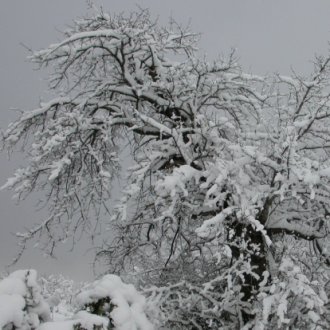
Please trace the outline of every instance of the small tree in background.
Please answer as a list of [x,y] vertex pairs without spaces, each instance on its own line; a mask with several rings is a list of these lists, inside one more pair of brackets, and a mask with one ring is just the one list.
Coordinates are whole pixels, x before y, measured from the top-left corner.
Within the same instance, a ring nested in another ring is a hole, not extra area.
[[41,288],[42,295],[50,307],[53,317],[55,319],[57,314],[67,318],[73,315],[77,307],[74,299],[76,295],[86,283],[78,283],[60,274],[58,275],[49,275],[41,276],[38,282]]
[[[103,215],[109,213],[109,238],[96,256],[108,262],[109,272],[127,275],[135,279],[135,283],[144,287],[159,326],[169,326],[173,329],[210,329],[288,327],[315,329],[327,328],[327,283],[329,279],[327,245],[330,205],[329,129],[330,125],[329,57],[317,57],[311,77],[283,76],[261,77],[243,73],[233,56],[210,63],[198,57],[196,51],[197,35],[173,23],[163,28],[150,18],[148,11],[141,11],[127,16],[102,13],[75,21],[72,28],[65,33],[63,41],[31,55],[32,62],[51,69],[49,87],[56,97],[34,110],[26,112],[3,133],[4,146],[11,149],[21,143],[27,146],[30,159],[28,166],[18,170],[4,187],[13,189],[18,198],[23,198],[34,190],[43,190],[49,207],[49,217],[25,233],[19,234],[22,253],[29,240],[36,239],[52,254],[55,246],[69,237],[75,237],[82,232],[92,233]],[[119,172],[123,148],[129,148],[132,161],[124,194],[114,211],[109,212],[111,181]]]

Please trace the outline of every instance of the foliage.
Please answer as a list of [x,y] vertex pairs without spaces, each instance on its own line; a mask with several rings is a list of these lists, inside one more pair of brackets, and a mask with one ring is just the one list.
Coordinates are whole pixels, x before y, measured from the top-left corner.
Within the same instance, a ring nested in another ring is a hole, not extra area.
[[40,277],[38,282],[41,288],[41,292],[44,298],[50,307],[54,319],[55,318],[70,318],[74,313],[78,309],[74,299],[76,295],[86,283],[77,283],[70,279],[62,275],[45,275]]
[[7,277],[0,281],[0,325],[1,329],[8,330],[18,329],[19,330],[34,330],[43,322],[50,320],[50,311],[48,306],[41,294],[40,288],[37,282],[37,273],[33,270],[20,270],[12,273]]
[[108,327],[111,329],[124,330],[128,329],[141,330],[152,330],[153,328],[145,313],[146,306],[144,297],[131,285],[123,283],[119,277],[114,275],[105,275],[99,280],[82,289],[82,292],[78,294],[77,299],[80,306],[89,313],[98,315],[106,318],[109,322]]
[[[49,276],[48,282],[43,278],[38,281],[43,283],[43,296],[37,281],[37,274],[35,270],[20,270],[10,274],[0,282],[0,328],[6,330],[102,330],[152,330],[153,328],[145,313],[145,298],[131,285],[123,283],[120,278],[114,275],[108,275],[82,288],[75,298],[76,302],[70,301],[72,313],[66,312],[61,315],[50,311],[50,307],[46,301],[47,295],[44,288],[49,288],[48,292],[53,291],[50,283],[54,283],[56,276]],[[68,292],[64,295],[59,296],[60,304],[68,303],[65,298],[69,295],[75,295],[72,290],[73,286],[68,284],[67,278],[64,283],[58,282],[56,293],[63,292],[65,288]]]
[[[267,328],[267,324],[274,326],[312,329],[327,328],[328,234],[330,203],[329,117],[330,113],[329,75],[330,57],[317,57],[311,77],[275,75],[264,77],[243,73],[233,56],[210,63],[197,57],[196,48],[198,36],[172,22],[168,27],[159,27],[144,10],[127,16],[113,16],[100,12],[94,16],[77,20],[62,41],[32,55],[31,60],[42,67],[51,66],[50,88],[57,97],[34,110],[26,112],[4,132],[3,144],[10,149],[20,143],[27,144],[30,160],[28,166],[18,170],[5,186],[12,189],[20,199],[34,190],[43,189],[49,208],[49,217],[26,233],[20,234],[22,252],[30,239],[42,241],[50,254],[59,242],[84,232],[92,234],[105,214],[109,214],[109,237],[96,256],[106,261],[110,272],[132,278],[139,287],[143,287],[158,325],[181,329]],[[110,212],[110,191],[112,179],[117,175],[125,145],[129,147],[133,165],[129,169],[128,181],[121,200],[114,210]],[[318,277],[304,270],[318,268]]]

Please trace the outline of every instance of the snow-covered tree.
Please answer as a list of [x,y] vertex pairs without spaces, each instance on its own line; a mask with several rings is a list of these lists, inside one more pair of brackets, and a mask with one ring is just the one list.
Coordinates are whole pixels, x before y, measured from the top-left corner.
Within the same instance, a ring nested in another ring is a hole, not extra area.
[[[330,263],[327,244],[330,208],[330,119],[330,57],[317,57],[311,77],[277,75],[264,77],[243,73],[233,56],[210,63],[197,55],[198,35],[173,23],[163,28],[150,18],[148,10],[128,15],[111,16],[103,12],[75,21],[71,29],[66,32],[62,41],[32,55],[31,61],[51,70],[49,85],[55,98],[33,110],[26,112],[3,133],[3,144],[10,149],[22,143],[27,149],[30,160],[27,166],[18,170],[4,187],[13,189],[18,198],[23,198],[34,190],[42,190],[49,207],[49,217],[25,233],[18,234],[22,250],[30,239],[37,239],[51,254],[58,243],[86,232],[91,234],[108,213],[109,237],[96,256],[108,262],[109,272],[133,277],[136,285],[142,286],[159,325],[177,329],[210,329],[286,327],[316,329],[329,328],[327,307],[329,274],[327,267]],[[127,147],[132,157],[127,183],[120,202],[112,212],[110,206],[110,191],[112,179],[118,175]]]
[[42,276],[38,281],[41,288],[42,295],[48,304],[51,310],[52,318],[57,320],[62,319],[68,318],[73,315],[77,308],[75,301],[75,297],[76,295],[86,283],[77,283],[70,279],[62,275],[51,275]]

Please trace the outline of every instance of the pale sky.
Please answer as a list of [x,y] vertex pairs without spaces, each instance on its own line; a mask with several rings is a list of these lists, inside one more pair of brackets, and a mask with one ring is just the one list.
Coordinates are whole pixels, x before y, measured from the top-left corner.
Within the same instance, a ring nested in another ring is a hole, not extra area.
[[[329,50],[330,32],[330,0],[198,0],[134,0],[105,0],[93,2],[111,13],[134,10],[138,6],[149,8],[154,16],[159,18],[159,23],[165,23],[170,15],[179,23],[185,24],[190,21],[194,32],[202,32],[201,49],[211,60],[219,54],[228,54],[231,48],[235,48],[240,62],[247,71],[259,74],[278,72],[282,74],[290,74],[291,66],[296,72],[306,74],[312,71],[311,61],[316,53],[327,55]],[[86,13],[87,7],[85,0],[0,0],[0,126],[3,130],[8,123],[16,117],[15,109],[27,110],[37,106],[40,100],[47,101],[46,85],[43,80],[46,72],[34,71],[32,65],[25,60],[28,53],[21,43],[36,50],[60,40],[62,31],[73,19]],[[17,206],[11,198],[11,193],[3,190],[0,194],[0,272],[15,256],[16,242],[12,232],[20,231],[41,219],[43,214],[35,211],[36,196]],[[74,253],[69,253],[70,246],[63,246],[57,254],[57,260],[43,258],[41,252],[36,249],[29,250],[20,262],[11,269],[30,267],[36,269],[41,273],[61,273],[78,280],[91,279],[93,275],[89,265],[93,256],[92,252],[85,252],[91,247],[82,242]],[[0,154],[0,186],[24,158],[20,154],[14,155],[9,163],[5,154]]]

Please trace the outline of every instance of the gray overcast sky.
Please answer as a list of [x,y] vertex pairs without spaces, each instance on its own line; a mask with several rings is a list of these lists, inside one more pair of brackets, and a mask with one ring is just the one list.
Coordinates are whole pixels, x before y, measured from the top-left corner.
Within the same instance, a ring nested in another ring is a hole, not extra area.
[[[110,12],[128,11],[136,9],[136,5],[147,8],[164,24],[171,15],[180,23],[187,23],[190,19],[193,30],[203,34],[200,46],[209,57],[213,58],[220,53],[227,54],[232,47],[237,48],[237,54],[245,70],[255,73],[262,74],[277,71],[283,74],[289,74],[291,66],[299,73],[309,73],[312,67],[311,62],[315,53],[327,54],[330,37],[330,0],[324,0],[189,0],[106,0],[94,2]],[[27,52],[19,43],[23,43],[35,50],[60,40],[59,30],[65,30],[65,24],[69,24],[71,20],[86,13],[87,7],[85,0],[1,0],[0,8],[0,127],[5,128],[8,123],[16,117],[16,113],[8,109],[30,109],[37,105],[39,101],[47,99],[46,88],[42,78],[42,73],[34,71],[32,65],[26,61]],[[35,199],[31,198],[18,206],[10,197],[10,192],[0,192],[0,271],[15,255],[15,239],[10,233],[22,230],[40,219],[42,214],[35,212]],[[41,253],[37,249],[28,252],[15,268],[32,267],[44,273],[62,273],[79,280],[91,278],[90,264],[93,253],[85,253],[88,246],[80,244],[78,251],[68,254],[69,246],[64,246],[58,254],[58,260],[41,258]],[[5,155],[0,155],[0,183],[2,184],[21,160],[21,155],[14,156],[9,163]]]

